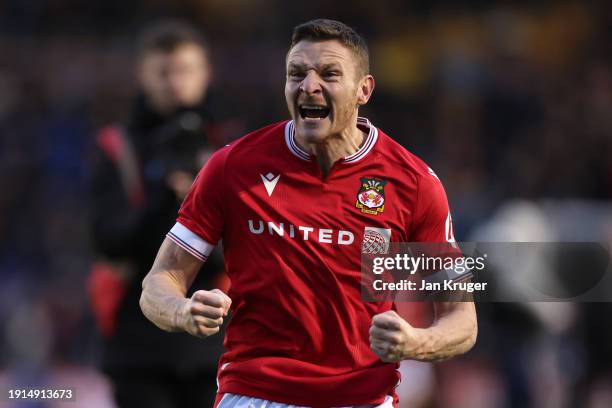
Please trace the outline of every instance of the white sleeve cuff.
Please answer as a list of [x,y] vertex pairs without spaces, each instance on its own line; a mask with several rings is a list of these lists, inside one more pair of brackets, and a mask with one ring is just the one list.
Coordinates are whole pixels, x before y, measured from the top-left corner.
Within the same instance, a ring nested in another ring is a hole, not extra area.
[[167,237],[183,249],[200,260],[204,262],[215,247],[213,245],[207,242],[202,239],[183,225],[177,222],[167,234]]

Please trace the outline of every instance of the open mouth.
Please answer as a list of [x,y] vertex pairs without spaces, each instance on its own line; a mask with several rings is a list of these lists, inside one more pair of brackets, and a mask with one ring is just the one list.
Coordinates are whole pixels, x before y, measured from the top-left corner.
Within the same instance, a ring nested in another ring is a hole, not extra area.
[[330,110],[327,106],[315,105],[303,104],[305,105],[299,105],[298,109],[300,115],[302,119],[323,119],[329,116]]

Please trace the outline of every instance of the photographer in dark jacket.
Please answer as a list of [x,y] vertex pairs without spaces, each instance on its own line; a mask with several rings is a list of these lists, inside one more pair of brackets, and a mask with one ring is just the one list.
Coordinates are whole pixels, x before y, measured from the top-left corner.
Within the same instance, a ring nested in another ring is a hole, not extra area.
[[[113,383],[115,399],[119,407],[211,407],[215,398],[217,361],[222,351],[221,335],[204,340],[178,333],[171,334],[158,330],[142,314],[139,308],[140,283],[146,274],[164,236],[174,223],[178,208],[192,183],[198,170],[221,141],[217,139],[207,91],[210,77],[207,49],[199,33],[191,27],[177,22],[165,22],[150,29],[141,39],[138,78],[143,94],[136,99],[128,126],[111,126],[101,129],[96,137],[92,173],[92,232],[99,258],[90,275],[88,287],[97,324],[104,337],[103,368]],[[223,266],[218,254],[207,261],[192,290],[219,287]]]

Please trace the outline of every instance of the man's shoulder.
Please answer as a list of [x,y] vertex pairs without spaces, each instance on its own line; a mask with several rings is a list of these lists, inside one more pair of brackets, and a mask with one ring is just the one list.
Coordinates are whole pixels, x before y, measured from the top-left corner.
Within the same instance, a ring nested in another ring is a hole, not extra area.
[[233,150],[238,150],[255,147],[262,147],[270,143],[276,143],[285,139],[283,138],[288,120],[282,121],[267,125],[251,132],[239,138],[227,145],[229,147]]
[[250,163],[250,159],[256,158],[260,155],[273,155],[278,153],[283,147],[285,130],[288,120],[274,123],[255,130],[233,141],[217,150],[210,159],[214,162],[226,164],[231,161],[233,169],[237,165],[246,166]]
[[405,174],[418,178],[428,178],[432,176],[439,180],[436,174],[427,163],[415,154],[399,143],[383,131],[379,129],[379,143],[377,147],[377,151],[383,160],[387,162],[389,165],[403,169]]

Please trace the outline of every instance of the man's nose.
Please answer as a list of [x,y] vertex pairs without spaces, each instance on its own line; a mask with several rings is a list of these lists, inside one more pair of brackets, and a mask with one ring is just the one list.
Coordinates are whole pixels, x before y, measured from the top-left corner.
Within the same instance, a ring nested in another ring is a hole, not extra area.
[[319,78],[316,73],[312,71],[308,71],[305,76],[300,87],[301,91],[307,94],[315,94],[321,92],[321,88]]

